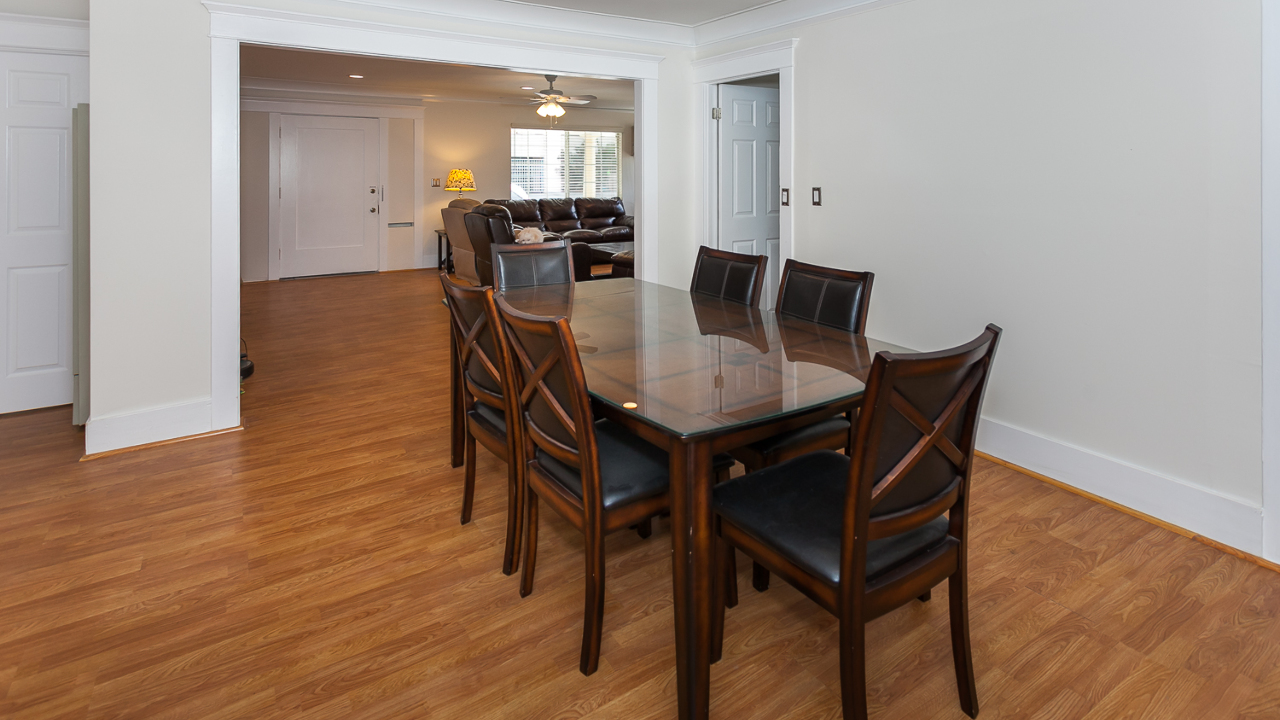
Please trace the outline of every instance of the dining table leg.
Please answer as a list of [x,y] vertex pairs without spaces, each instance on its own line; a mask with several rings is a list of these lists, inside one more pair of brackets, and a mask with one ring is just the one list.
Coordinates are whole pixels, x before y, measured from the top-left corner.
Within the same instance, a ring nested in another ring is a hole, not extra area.
[[715,544],[711,494],[713,482],[712,455],[709,442],[682,443],[677,440],[670,451],[671,532],[673,551],[673,592],[676,634],[678,717],[682,720],[705,720],[709,713],[710,672],[715,555]]
[[450,404],[450,433],[451,467],[457,468],[463,465],[464,459],[465,433],[465,419],[463,415],[463,399],[461,373],[459,361],[457,329],[451,319],[450,324]]

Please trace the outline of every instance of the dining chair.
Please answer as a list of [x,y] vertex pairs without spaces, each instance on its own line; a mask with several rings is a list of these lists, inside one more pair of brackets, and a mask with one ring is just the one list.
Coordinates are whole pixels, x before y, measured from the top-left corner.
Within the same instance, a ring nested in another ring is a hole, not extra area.
[[495,291],[500,292],[508,289],[570,283],[574,282],[574,267],[572,253],[565,240],[561,239],[541,243],[527,244],[493,245],[491,249]]
[[[878,353],[873,361],[855,431],[851,456],[822,449],[726,482],[712,490],[721,562],[727,561],[727,548],[738,548],[838,617],[843,715],[848,720],[866,719],[865,623],[917,598],[925,602],[934,586],[947,579],[953,656],[962,710],[972,718],[979,714],[968,621],[967,554],[968,507],[976,431],[984,393],[1002,329],[990,324],[975,340],[947,351],[915,354]],[[716,602],[711,657],[719,659],[723,645],[724,602]],[[716,572],[713,581],[721,600],[727,573]]]
[[[598,666],[603,620],[605,579],[604,535],[634,526],[643,538],[649,535],[652,518],[669,508],[668,452],[644,440],[619,423],[595,418],[578,349],[567,318],[538,316],[519,312],[500,296],[495,299],[508,346],[506,370],[515,412],[521,427],[519,453],[526,466],[521,478],[525,484],[524,552],[520,591],[522,598],[532,593],[536,562],[540,501],[545,502],[584,535],[586,592],[580,670],[585,676],[594,673]],[[714,470],[724,478],[734,461],[724,454],[715,457]]]
[[[848,271],[805,263],[790,258],[783,268],[775,312],[780,316],[797,318],[858,334],[864,334],[874,276],[871,272]],[[815,450],[848,450],[854,410],[807,426],[779,434],[731,451],[734,458],[742,463],[748,473]],[[769,574],[758,565],[753,568],[753,586],[759,591],[767,590]],[[737,604],[736,586],[727,596],[731,607]]]
[[492,288],[462,285],[450,279],[446,272],[440,272],[440,280],[446,294],[455,336],[461,380],[462,406],[465,419],[465,451],[464,489],[461,524],[470,523],[475,490],[477,441],[507,464],[508,478],[507,526],[503,560],[503,573],[509,575],[516,569],[521,538],[520,527],[523,517],[523,484],[519,479],[522,469],[517,448],[519,424],[509,422],[509,396],[504,369],[507,349],[500,327]]
[[756,256],[723,251],[701,246],[698,253],[690,289],[691,293],[707,295],[748,305],[758,305],[761,296],[765,275],[767,256]]

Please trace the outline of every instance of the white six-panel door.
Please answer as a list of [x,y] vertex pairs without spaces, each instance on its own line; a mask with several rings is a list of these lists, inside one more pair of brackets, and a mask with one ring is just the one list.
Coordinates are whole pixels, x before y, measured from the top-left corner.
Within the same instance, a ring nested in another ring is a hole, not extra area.
[[285,278],[378,270],[379,168],[379,123],[378,119],[283,115],[281,121],[280,276]]
[[718,123],[719,139],[719,249],[748,254],[769,256],[764,306],[773,307],[780,273],[780,192],[779,188],[780,106],[779,89],[721,84],[718,89],[721,118]]
[[72,399],[72,228],[71,135],[72,107],[88,100],[88,61],[85,57],[0,52],[0,75],[4,81],[5,96],[0,121],[4,134],[4,172],[0,179],[0,359],[0,414],[69,403]]

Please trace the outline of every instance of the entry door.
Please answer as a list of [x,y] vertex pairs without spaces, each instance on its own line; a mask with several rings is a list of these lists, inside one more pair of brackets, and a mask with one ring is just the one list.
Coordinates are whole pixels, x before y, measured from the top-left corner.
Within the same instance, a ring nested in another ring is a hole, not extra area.
[[379,166],[379,124],[378,119],[283,115],[281,119],[281,188],[280,277],[298,277],[378,270]]
[[773,307],[779,277],[780,219],[779,161],[780,141],[780,106],[778,89],[731,85],[719,85],[719,104],[721,115],[719,122],[719,247],[724,250],[768,257],[765,307]]
[[88,61],[83,57],[0,52],[0,76],[4,78],[5,100],[0,106],[0,120],[4,133],[4,171],[0,181],[0,308],[0,414],[71,403],[73,390],[72,359],[72,230],[71,137],[72,107],[88,100]]

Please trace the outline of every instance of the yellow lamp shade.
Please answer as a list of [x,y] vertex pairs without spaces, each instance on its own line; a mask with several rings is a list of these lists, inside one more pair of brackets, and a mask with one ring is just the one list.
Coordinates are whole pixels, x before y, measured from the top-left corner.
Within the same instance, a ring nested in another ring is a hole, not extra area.
[[557,103],[548,100],[538,107],[537,114],[543,117],[562,117],[565,113],[565,109]]
[[449,173],[444,189],[447,191],[457,191],[460,193],[466,191],[476,191],[475,181],[472,172],[468,169],[452,169]]

